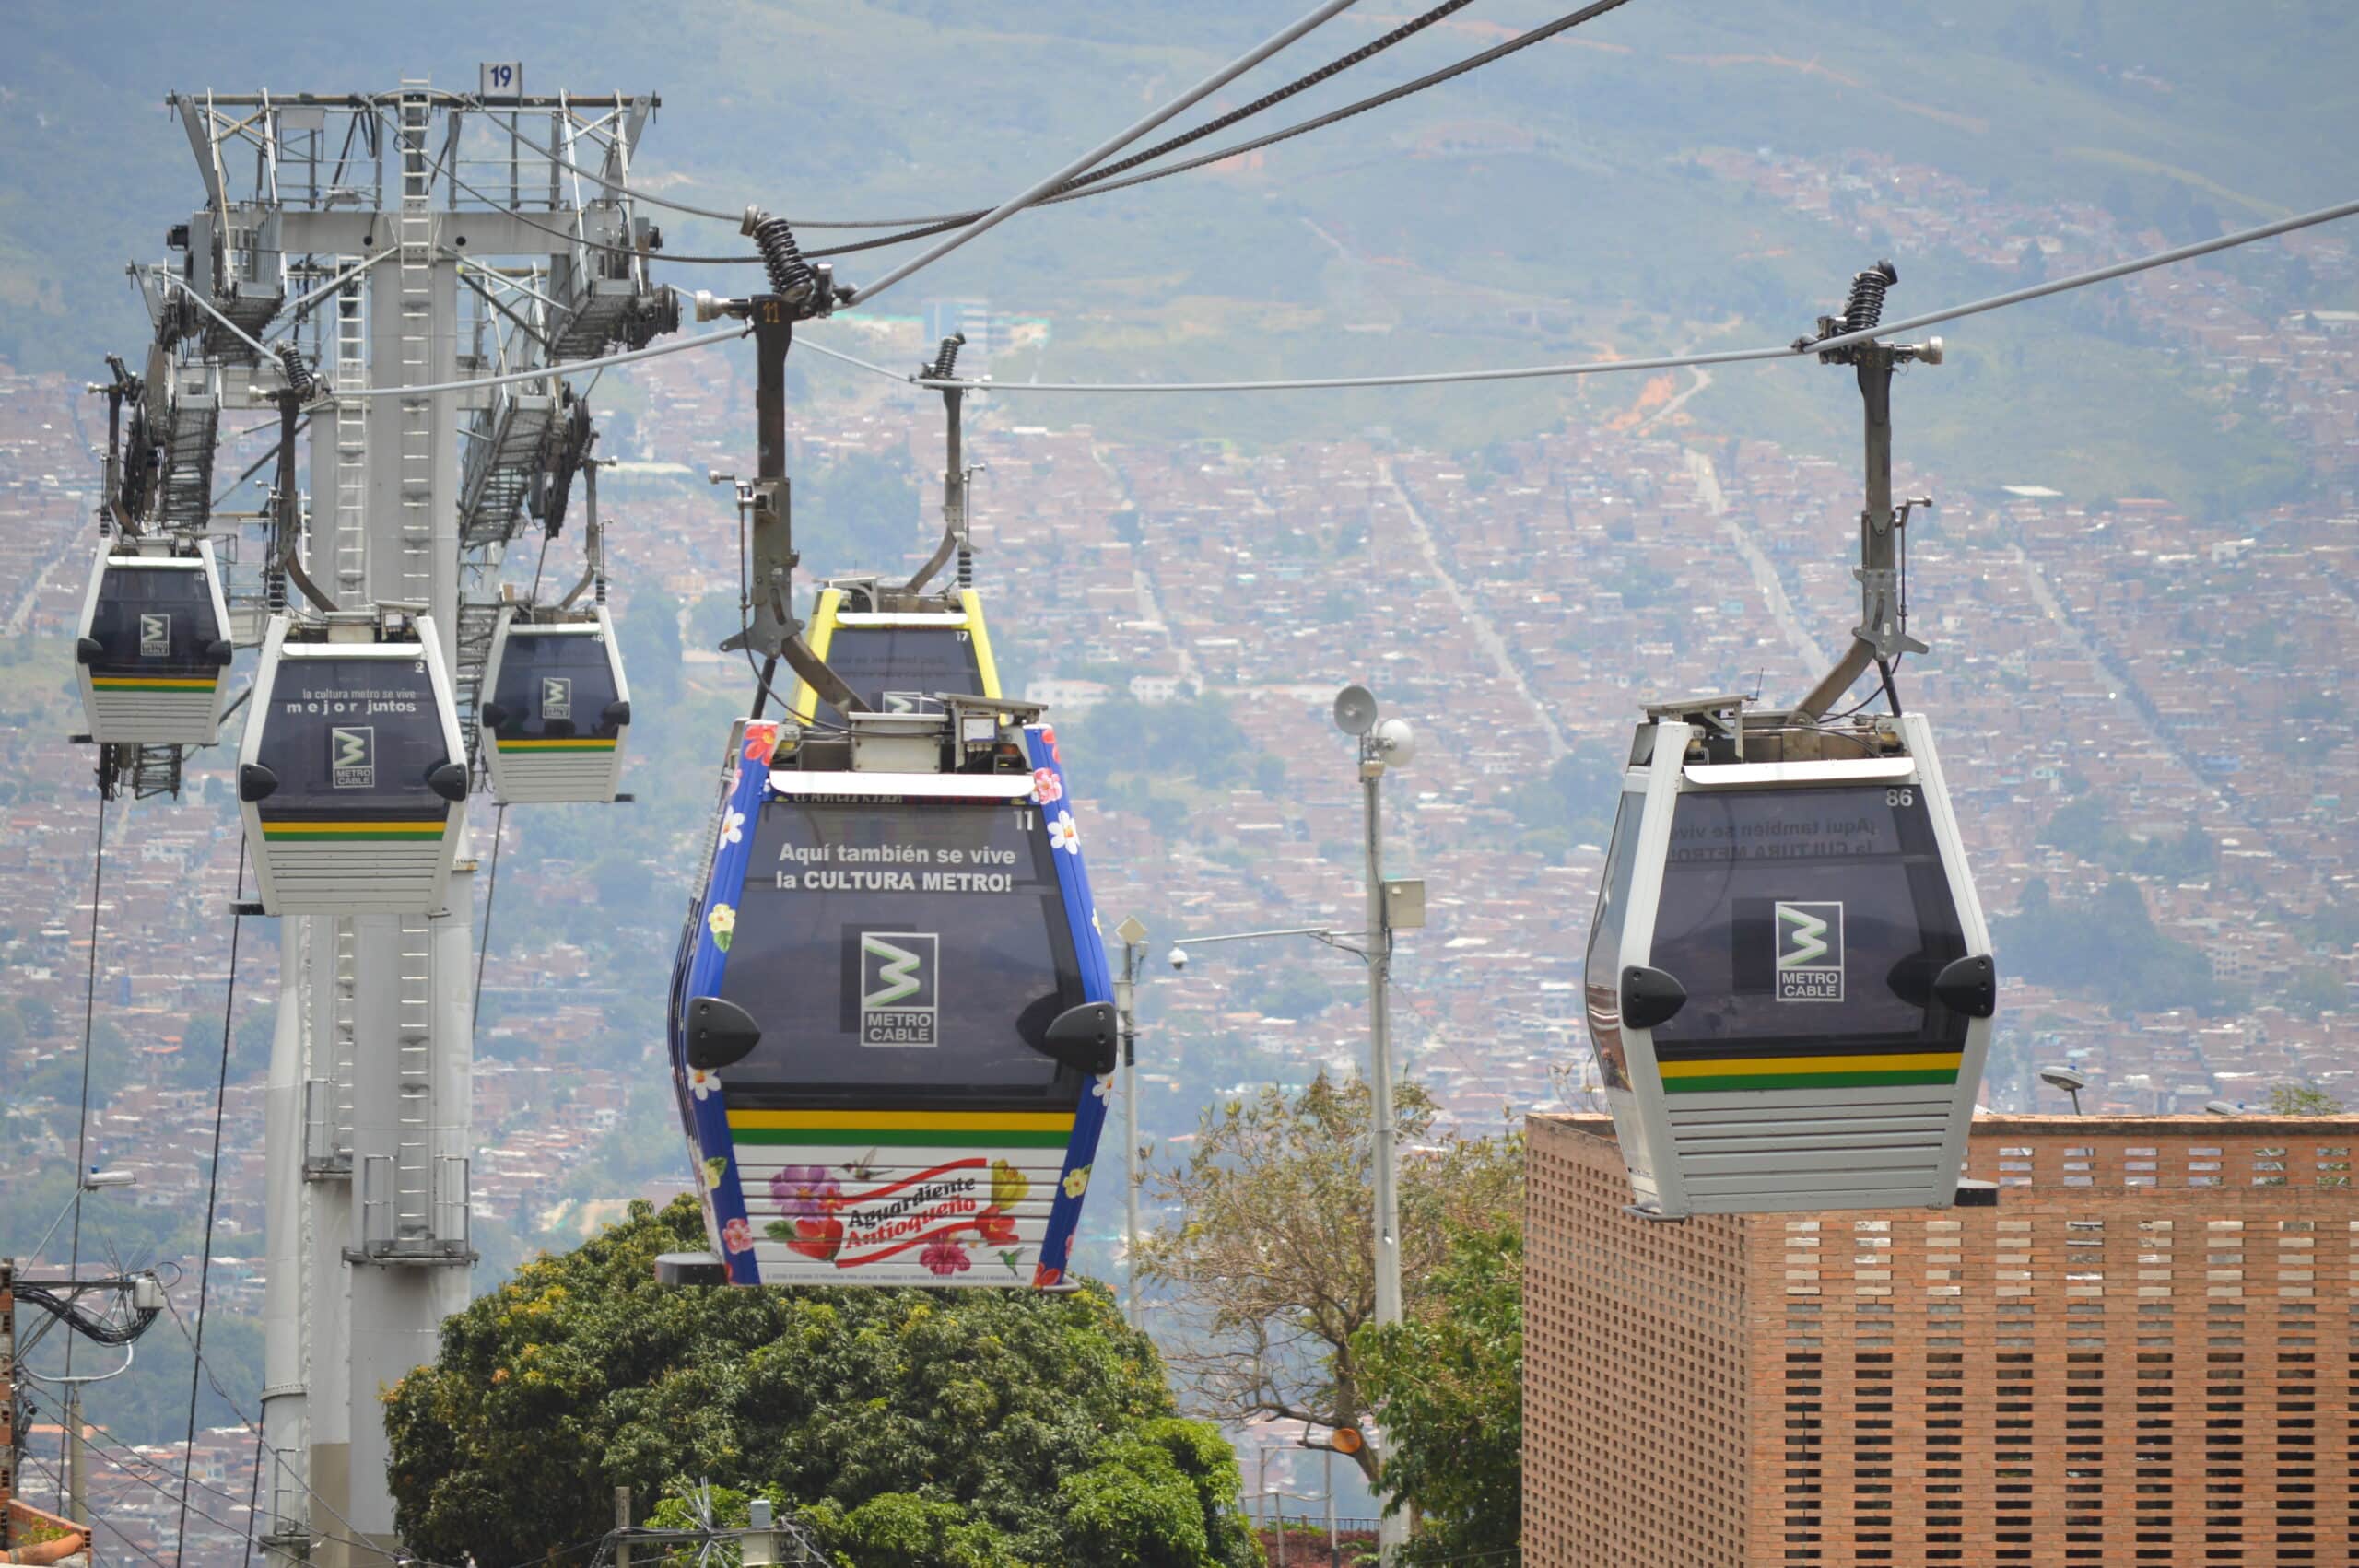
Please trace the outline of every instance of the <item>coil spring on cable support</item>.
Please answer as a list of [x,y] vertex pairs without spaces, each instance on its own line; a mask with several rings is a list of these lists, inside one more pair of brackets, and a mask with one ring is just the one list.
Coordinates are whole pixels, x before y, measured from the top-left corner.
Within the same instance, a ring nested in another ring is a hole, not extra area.
[[280,344],[276,350],[288,390],[294,393],[299,402],[311,400],[316,386],[315,379],[299,349],[293,344]]
[[1846,334],[1872,330],[1880,323],[1886,291],[1897,281],[1896,270],[1889,260],[1882,260],[1874,267],[1855,274],[1842,320],[1842,330]]
[[962,332],[942,338],[934,362],[922,372],[928,380],[949,380],[955,375],[956,364],[959,350],[967,341]]
[[787,219],[764,214],[759,208],[748,206],[741,222],[741,231],[753,239],[764,262],[771,292],[790,300],[800,301],[810,297],[817,281],[813,268],[804,258]]

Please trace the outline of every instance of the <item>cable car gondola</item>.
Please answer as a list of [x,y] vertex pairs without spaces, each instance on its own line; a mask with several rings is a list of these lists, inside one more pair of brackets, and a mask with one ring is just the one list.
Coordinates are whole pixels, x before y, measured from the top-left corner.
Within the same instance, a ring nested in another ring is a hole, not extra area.
[[502,800],[513,802],[612,802],[619,789],[623,743],[632,715],[618,646],[606,606],[599,603],[585,611],[541,610],[510,603],[499,610],[481,687],[487,696],[478,711],[478,734],[494,787]]
[[1947,1204],[1954,1200],[1997,998],[1992,952],[1926,720],[1916,713],[1830,725],[1779,713],[1744,714],[1742,697],[1653,708],[1635,737],[1586,957],[1588,1024],[1640,1213],[1650,1216]]
[[[914,712],[937,708],[936,696],[945,692],[1003,696],[980,600],[971,587],[928,593],[883,587],[873,578],[851,578],[824,583],[816,600],[808,636],[814,654],[840,674],[862,698],[882,712]],[[797,683],[793,707],[798,719],[840,722],[839,717],[806,684]]]
[[950,694],[936,713],[851,713],[842,731],[745,720],[733,731],[704,880],[683,938],[670,1021],[675,1086],[714,1250],[730,1282],[1057,1287],[1062,1282],[1101,1129],[1115,1051],[1111,987],[1054,736],[1029,705],[972,702]]
[[247,841],[259,875],[263,908],[268,914],[432,913],[442,909],[464,816],[468,774],[450,684],[432,620],[373,612],[331,612],[323,627],[276,616],[268,628],[240,757],[239,790]]
[[76,653],[76,673],[90,738],[100,743],[209,745],[217,739],[226,692],[223,675],[232,657],[228,610],[210,544],[159,537],[111,540],[99,551],[84,602]]

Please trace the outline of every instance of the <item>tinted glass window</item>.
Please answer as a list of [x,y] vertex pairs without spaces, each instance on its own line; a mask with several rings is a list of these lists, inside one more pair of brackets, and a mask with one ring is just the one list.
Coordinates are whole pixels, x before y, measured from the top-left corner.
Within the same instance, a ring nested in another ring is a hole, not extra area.
[[1629,1078],[1621,1036],[1619,1008],[1619,958],[1626,909],[1634,879],[1643,795],[1624,793],[1609,847],[1605,874],[1593,918],[1585,965],[1585,998],[1589,1027],[1606,1087],[1628,1089]]
[[1723,1053],[1730,1045],[1813,1048],[1955,1047],[1963,1044],[1966,1020],[1931,1005],[1930,987],[1941,968],[1966,950],[1921,790],[1879,786],[1692,793],[1678,797],[1652,948],[1652,965],[1677,978],[1689,995],[1684,1009],[1653,1035],[1661,1059]]
[[97,669],[133,668],[151,673],[180,669],[209,674],[226,661],[206,654],[207,646],[222,638],[203,571],[178,568],[109,566],[101,583],[88,634],[107,650]]
[[617,696],[604,635],[534,633],[511,626],[492,699],[506,714],[496,733],[509,738],[616,737],[620,727],[604,721],[604,712]]
[[280,659],[270,696],[256,760],[277,776],[278,787],[259,807],[266,816],[334,818],[348,813],[446,815],[448,803],[427,785],[427,775],[450,758],[424,660],[332,657],[320,659]]
[[[1033,808],[1002,802],[832,803],[780,799],[764,803],[753,830],[751,859],[730,945],[722,996],[749,1011],[764,1031],[755,1053],[724,1072],[734,1104],[835,1098],[863,1104],[1039,1102],[1057,1086],[1058,1066],[1029,1047],[1060,1012],[1085,1000],[1062,900]],[[1060,1096],[1078,1090],[1067,1075]]]
[[[826,660],[856,693],[880,711],[928,711],[933,706],[924,700],[937,693],[982,694],[980,666],[971,635],[964,629],[945,626],[892,627],[839,626],[832,634]],[[818,706],[817,717],[840,723],[840,716],[824,702]]]

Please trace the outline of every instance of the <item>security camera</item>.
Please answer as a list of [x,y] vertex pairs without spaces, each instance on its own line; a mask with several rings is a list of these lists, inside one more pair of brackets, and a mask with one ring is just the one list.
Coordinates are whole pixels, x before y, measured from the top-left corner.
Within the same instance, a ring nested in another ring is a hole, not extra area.
[[1167,961],[1174,971],[1183,971],[1189,963],[1189,956],[1185,949],[1175,945],[1169,951]]

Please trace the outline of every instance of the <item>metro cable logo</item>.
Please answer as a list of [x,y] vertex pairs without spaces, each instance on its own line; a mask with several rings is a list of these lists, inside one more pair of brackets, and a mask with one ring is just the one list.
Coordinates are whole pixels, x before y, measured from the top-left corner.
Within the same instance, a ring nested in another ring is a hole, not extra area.
[[901,1047],[932,1047],[937,1044],[939,934],[887,931],[858,932],[860,966],[860,1037],[863,1046]]
[[573,682],[570,678],[545,677],[540,681],[542,720],[569,720],[571,715],[571,697]]
[[140,613],[139,619],[140,656],[149,658],[168,657],[170,652],[170,617],[169,614]]
[[337,789],[374,789],[374,726],[331,726],[329,733],[331,787]]
[[1776,997],[1782,1001],[1840,1001],[1844,1000],[1844,952],[1843,905],[1838,901],[1797,902],[1777,901],[1774,906]]

